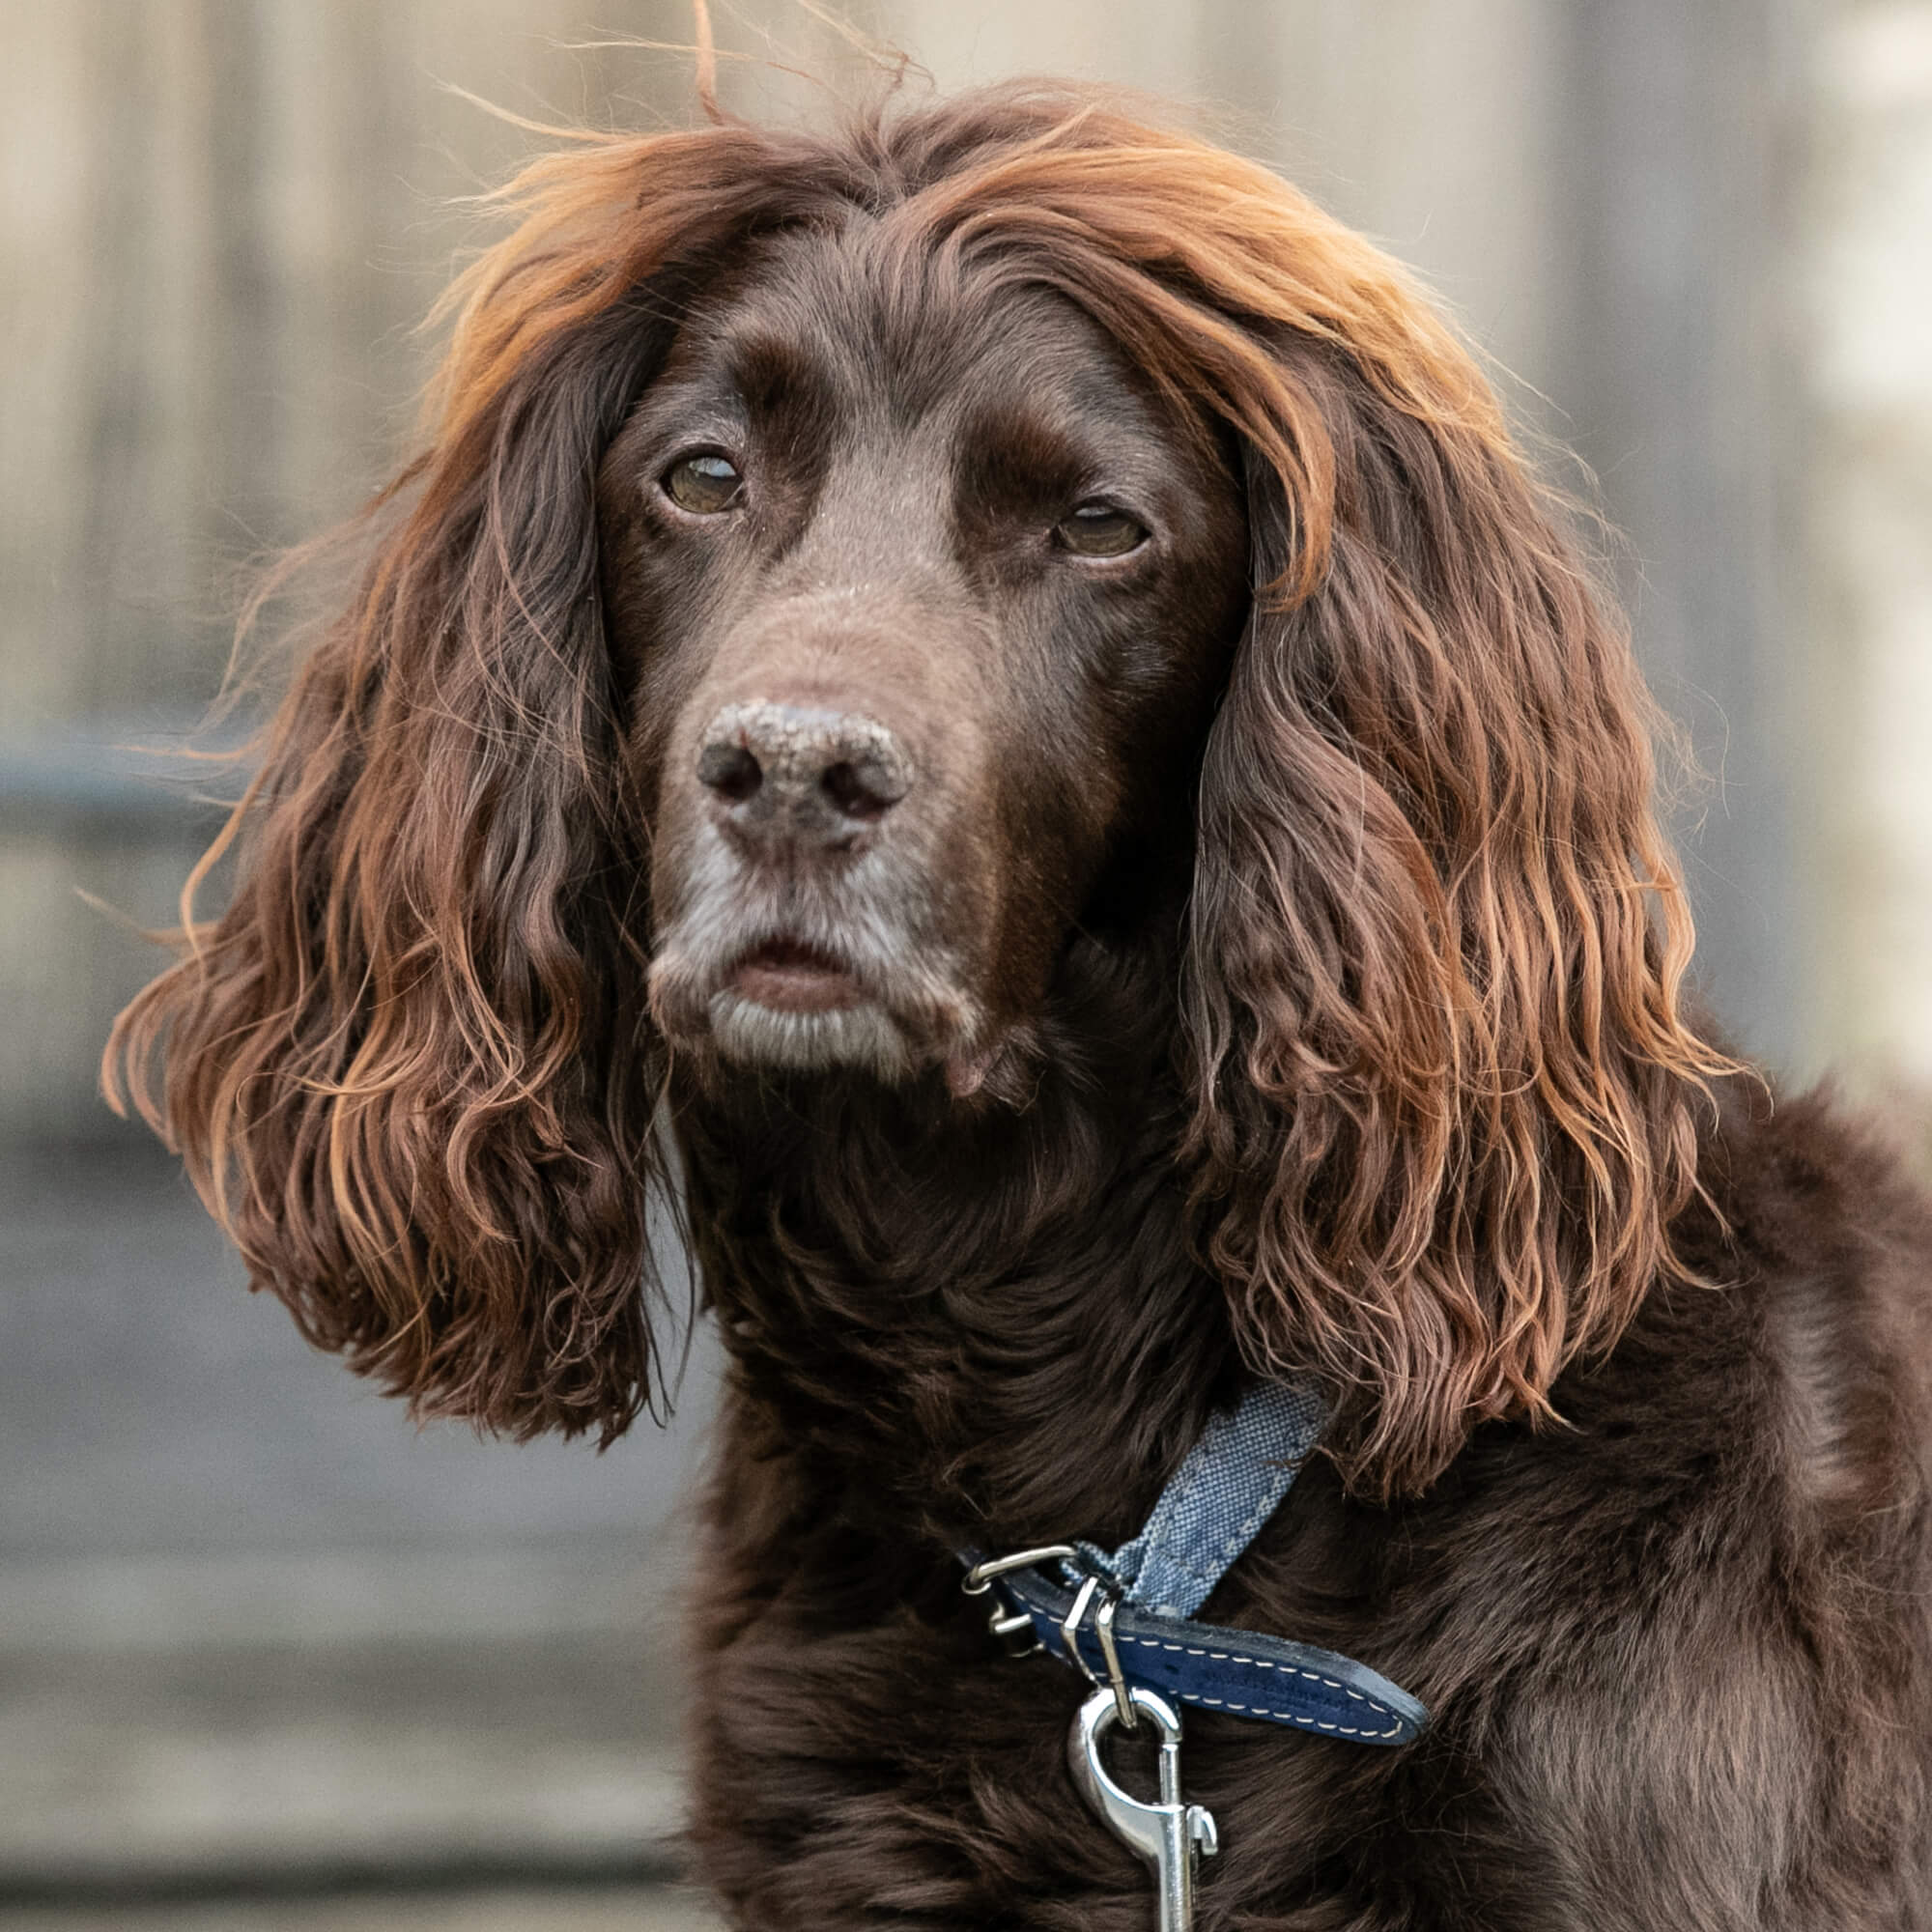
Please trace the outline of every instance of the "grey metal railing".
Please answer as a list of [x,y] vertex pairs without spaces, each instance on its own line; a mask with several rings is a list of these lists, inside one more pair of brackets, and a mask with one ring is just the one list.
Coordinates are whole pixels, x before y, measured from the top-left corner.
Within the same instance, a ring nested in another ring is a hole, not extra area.
[[246,776],[244,764],[185,755],[189,752],[228,753],[241,743],[242,734],[229,727],[203,731],[195,719],[178,716],[128,718],[91,717],[37,732],[0,731],[0,827],[9,831],[108,832],[121,836],[169,838],[200,830],[224,810],[223,800],[236,797]]

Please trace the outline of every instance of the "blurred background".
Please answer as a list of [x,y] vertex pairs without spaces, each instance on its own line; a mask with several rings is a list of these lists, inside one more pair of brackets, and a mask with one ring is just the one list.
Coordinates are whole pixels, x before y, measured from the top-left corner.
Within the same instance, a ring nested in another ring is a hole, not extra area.
[[[190,727],[219,684],[241,567],[347,513],[396,464],[434,347],[411,328],[479,231],[456,205],[532,149],[463,90],[534,118],[638,128],[690,117],[689,62],[616,42],[690,40],[688,9],[662,0],[0,0],[0,1918],[23,1926],[577,1928],[709,1923],[675,1879],[677,1499],[694,1475],[715,1368],[700,1339],[674,1425],[611,1450],[485,1444],[447,1425],[419,1433],[254,1300],[164,1158],[99,1106],[93,1070],[109,1019],[157,959],[83,895],[157,924],[213,818],[156,754]],[[1595,470],[1648,672],[1710,776],[1677,810],[1700,927],[1703,990],[1740,1042],[1799,1080],[1828,1067],[1921,1134],[1932,1067],[1932,8],[1931,0],[853,0],[843,17],[920,59],[943,87],[1027,71],[1104,77],[1161,92],[1209,132],[1276,165],[1421,270],[1506,371],[1512,407]],[[793,119],[855,72],[851,47],[794,0],[748,0],[719,14],[728,105]]]

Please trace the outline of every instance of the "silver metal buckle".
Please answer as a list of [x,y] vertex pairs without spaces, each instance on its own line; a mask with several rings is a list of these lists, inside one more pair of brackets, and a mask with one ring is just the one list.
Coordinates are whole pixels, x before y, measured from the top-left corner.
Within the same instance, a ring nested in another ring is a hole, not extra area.
[[1055,1545],[1029,1548],[1002,1557],[984,1560],[968,1570],[961,1587],[965,1594],[977,1596],[985,1594],[993,1579],[1014,1570],[1037,1566],[1042,1562],[1075,1557],[1079,1553],[1072,1546]]
[[[1110,1689],[1118,1720],[1129,1731],[1137,1729],[1138,1718],[1120,1662],[1114,1629],[1121,1597],[1118,1585],[1092,1571],[1083,1577],[1061,1630],[1067,1655],[1096,1688]],[[1079,1552],[1072,1546],[1057,1545],[1034,1548],[974,1565],[961,1583],[965,1595],[987,1595],[994,1579],[1005,1574],[1049,1562],[1076,1558]],[[1096,1593],[1102,1598],[1094,1624],[1107,1672],[1106,1684],[1090,1668],[1079,1647],[1079,1634]],[[996,1605],[988,1618],[989,1631],[1004,1641],[1032,1629],[1034,1618],[1025,1609],[1002,1616]],[[1024,1648],[1008,1652],[1015,1658],[1036,1654],[1045,1648],[1037,1638]]]
[[[962,1582],[962,1591],[969,1596],[987,1595],[995,1578],[1009,1572],[1078,1555],[1072,1546],[1057,1545],[1033,1548],[1002,1557],[984,1560],[969,1569]],[[1032,1616],[1024,1610],[1003,1615],[996,1603],[988,1616],[988,1629],[1003,1642],[1034,1628]],[[1016,1660],[1045,1650],[1037,1638],[1018,1650],[1008,1646],[1008,1654]]]

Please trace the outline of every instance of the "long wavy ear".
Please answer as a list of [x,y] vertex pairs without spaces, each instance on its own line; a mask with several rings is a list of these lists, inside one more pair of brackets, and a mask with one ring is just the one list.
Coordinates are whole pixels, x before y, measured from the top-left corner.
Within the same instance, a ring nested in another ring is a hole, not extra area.
[[1683,1023],[1677,999],[1692,937],[1672,860],[1653,813],[1652,709],[1620,632],[1517,453],[1478,366],[1397,266],[1264,169],[1180,133],[1135,125],[1094,98],[1070,108],[1046,98],[1037,132],[955,186],[941,210],[968,244],[1080,303],[1178,404],[1220,420],[1246,452],[1254,605],[1205,754],[1181,1009],[1191,1113],[1183,1139],[1208,1255],[1225,1283],[1242,1350],[1262,1372],[1318,1376],[1333,1406],[1325,1448],[1353,1487],[1381,1495],[1430,1483],[1483,1418],[1547,1411],[1555,1376],[1579,1351],[1608,1348],[1660,1276],[1685,1276],[1670,1223],[1695,1190],[1696,1111],[1729,1063]]
[[681,288],[778,198],[771,146],[744,129],[723,128],[640,140],[594,139],[537,164],[504,193],[526,220],[453,291],[460,318],[432,407],[432,444],[372,512],[377,545],[351,608],[303,665],[269,731],[260,772],[196,877],[237,846],[240,883],[224,915],[196,927],[185,897],[183,956],[119,1017],[104,1067],[110,1100],[131,1099],[185,1161],[260,1286],[283,1298],[307,1335],[428,1412],[458,1412],[508,1433],[622,1431],[653,1388],[645,1205],[660,1051],[643,1010],[644,826],[625,788],[600,610],[592,488],[597,459],[666,346]]
[[1352,1484],[1382,1494],[1432,1481],[1480,1419],[1547,1409],[1551,1380],[1577,1351],[1608,1347],[1658,1276],[1679,1273],[1668,1226],[1694,1187],[1694,1111],[1706,1077],[1728,1066],[1681,1021],[1676,995],[1692,939],[1672,861],[1652,812],[1651,708],[1622,635],[1517,457],[1475,367],[1393,271],[1381,272],[1359,242],[1312,231],[1294,270],[1322,296],[1318,327],[1247,325],[1274,365],[1264,410],[1272,450],[1249,442],[1256,603],[1206,755],[1185,1008],[1196,1097],[1190,1139],[1212,1244],[1246,1354],[1264,1369],[1317,1372],[1339,1407],[1330,1448]]

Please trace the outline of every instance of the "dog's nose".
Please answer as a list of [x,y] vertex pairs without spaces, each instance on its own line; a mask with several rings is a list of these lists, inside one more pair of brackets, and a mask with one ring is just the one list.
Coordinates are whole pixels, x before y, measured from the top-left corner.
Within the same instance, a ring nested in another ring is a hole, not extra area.
[[858,829],[880,818],[904,797],[913,781],[910,761],[890,729],[867,716],[826,708],[759,700],[726,705],[704,731],[696,775],[712,795],[715,809],[745,833],[765,838],[799,834],[827,844],[849,837]]

